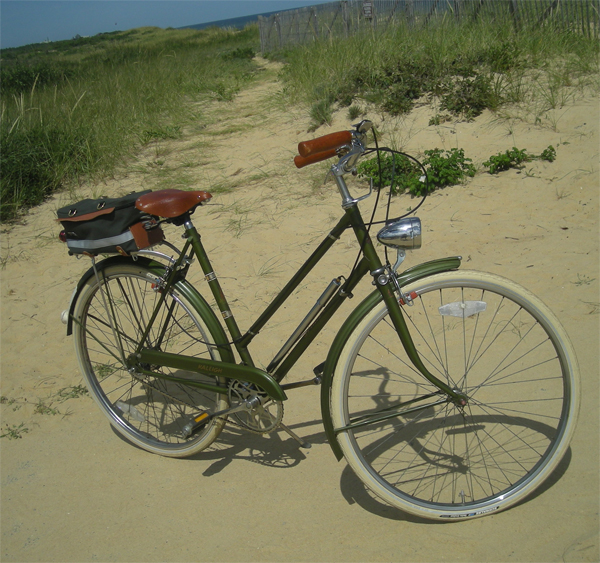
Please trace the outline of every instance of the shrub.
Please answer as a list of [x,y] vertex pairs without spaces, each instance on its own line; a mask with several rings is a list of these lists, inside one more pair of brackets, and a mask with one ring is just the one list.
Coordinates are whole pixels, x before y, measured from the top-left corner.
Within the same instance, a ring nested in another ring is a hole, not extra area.
[[477,117],[486,109],[496,109],[502,101],[494,91],[490,78],[482,75],[478,75],[473,78],[469,77],[463,77],[456,80],[449,81],[443,89],[444,93],[442,94],[440,108],[456,115],[464,115],[468,120]]
[[226,60],[240,59],[244,59],[249,60],[254,58],[256,54],[255,50],[250,47],[239,47],[230,51],[226,51],[221,54],[222,58]]
[[31,91],[34,87],[41,88],[47,85],[52,85],[59,84],[77,74],[77,70],[74,65],[60,64],[45,62],[40,62],[29,65],[18,62],[15,64],[3,64],[0,71],[0,77],[3,96],[10,94],[18,94]]
[[503,153],[491,156],[488,160],[483,163],[483,165],[489,168],[489,174],[495,174],[513,168],[521,168],[522,163],[530,161],[531,157],[527,154],[526,149],[519,150],[515,146],[511,150],[507,150]]
[[379,160],[376,156],[362,161],[358,164],[357,169],[359,177],[369,178],[373,178],[375,187],[379,189],[390,186],[394,183],[392,189],[394,193],[403,193],[407,189],[413,178],[418,178],[420,171],[418,165],[405,156],[401,155],[393,155],[389,153],[381,153]]
[[465,157],[463,149],[452,148],[450,151],[446,151],[442,155],[442,150],[436,149],[425,151],[426,157],[422,163],[426,166],[428,179],[430,186],[441,188],[458,184],[467,177],[474,177],[476,170],[471,159]]
[[0,137],[0,165],[2,172],[0,179],[0,221],[14,217],[20,208],[33,206],[42,203],[49,195],[63,186],[66,180],[76,177],[87,169],[91,154],[89,133],[62,130],[58,128],[44,128],[40,127],[26,131],[16,131]]

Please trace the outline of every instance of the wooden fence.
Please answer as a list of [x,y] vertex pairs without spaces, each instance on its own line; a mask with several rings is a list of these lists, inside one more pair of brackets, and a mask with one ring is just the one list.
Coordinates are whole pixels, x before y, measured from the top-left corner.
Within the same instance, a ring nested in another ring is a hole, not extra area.
[[276,51],[288,46],[337,37],[346,37],[364,30],[384,30],[402,21],[412,26],[424,26],[438,18],[453,18],[464,21],[475,21],[479,19],[510,21],[517,30],[532,26],[550,25],[559,30],[568,30],[594,37],[599,35],[600,0],[343,0],[274,14],[267,18],[259,16],[259,25],[262,53]]

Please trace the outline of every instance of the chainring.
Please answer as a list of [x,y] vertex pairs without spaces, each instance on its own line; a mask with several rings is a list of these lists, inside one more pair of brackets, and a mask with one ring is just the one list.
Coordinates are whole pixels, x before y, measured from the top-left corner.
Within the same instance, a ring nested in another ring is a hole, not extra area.
[[229,386],[229,398],[231,406],[259,397],[262,403],[250,410],[239,411],[230,415],[230,420],[235,418],[235,423],[246,430],[256,433],[262,434],[271,432],[278,428],[283,418],[283,403],[269,398],[268,394],[254,384],[237,380],[232,380]]

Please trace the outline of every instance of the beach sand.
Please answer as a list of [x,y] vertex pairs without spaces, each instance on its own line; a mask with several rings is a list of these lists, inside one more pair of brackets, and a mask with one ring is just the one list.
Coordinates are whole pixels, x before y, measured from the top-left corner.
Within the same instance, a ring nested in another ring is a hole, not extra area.
[[[380,129],[383,143],[418,156],[429,148],[462,148],[478,167],[490,156],[515,146],[537,155],[551,144],[558,151],[555,162],[532,161],[522,169],[491,175],[482,170],[465,184],[434,192],[417,213],[423,222],[423,248],[408,254],[405,267],[438,257],[461,255],[464,268],[493,272],[520,283],[544,300],[560,319],[573,342],[581,368],[582,400],[578,427],[570,449],[555,473],[531,498],[507,511],[471,521],[440,525],[410,517],[374,499],[343,462],[336,462],[322,429],[318,386],[290,391],[283,421],[313,446],[305,451],[282,431],[269,436],[248,435],[229,425],[212,448],[184,461],[164,458],[136,449],[118,436],[88,395],[69,399],[82,384],[71,339],[59,318],[89,260],[72,258],[57,237],[56,209],[78,198],[179,186],[177,174],[194,175],[194,188],[210,191],[213,186],[240,184],[197,211],[193,217],[242,330],[247,328],[341,216],[339,196],[332,181],[323,185],[327,164],[297,170],[292,163],[298,142],[351,126],[346,110],[337,112],[333,123],[310,134],[306,110],[283,110],[271,100],[279,86],[273,72],[266,75],[229,105],[215,102],[198,108],[212,117],[180,139],[148,147],[133,166],[115,178],[59,194],[26,215],[18,224],[2,227],[1,312],[1,364],[2,426],[1,453],[1,560],[8,561],[598,561],[599,437],[599,230],[599,105],[597,96],[574,97],[568,106],[543,113],[541,123],[485,113],[473,121],[428,125],[434,110],[426,104],[402,119],[372,113],[368,116]],[[359,249],[348,233],[252,344],[257,364],[265,366],[331,279],[348,274]],[[371,288],[367,280],[291,372],[290,381],[309,379],[315,366],[321,363],[342,320]],[[394,199],[392,217],[418,202],[406,195]],[[203,294],[208,292],[198,268],[191,277]],[[371,197],[360,206],[367,217],[374,201]],[[365,195],[364,181],[353,185],[356,195]],[[167,228],[168,239],[177,244],[177,229]]]

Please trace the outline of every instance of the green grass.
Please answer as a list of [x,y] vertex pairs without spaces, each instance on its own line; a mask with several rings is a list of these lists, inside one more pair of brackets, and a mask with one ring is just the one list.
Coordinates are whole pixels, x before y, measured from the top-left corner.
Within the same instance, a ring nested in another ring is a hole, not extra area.
[[[256,74],[252,59],[260,43],[256,25],[240,31],[213,28],[201,31],[145,28],[1,51],[2,104],[0,110],[0,221],[16,218],[22,211],[41,202],[56,191],[86,180],[98,180],[113,174],[146,147],[173,139],[185,139],[205,118],[198,100],[229,104]],[[312,129],[332,122],[335,112],[343,107],[352,121],[375,110],[397,115],[410,111],[417,102],[429,101],[437,107],[437,123],[450,119],[473,119],[486,109],[496,111],[510,104],[526,104],[531,110],[524,113],[540,121],[550,109],[556,109],[589,87],[598,90],[598,41],[574,34],[557,32],[551,28],[527,29],[517,34],[512,27],[482,22],[458,24],[447,18],[421,29],[402,25],[378,34],[370,33],[300,46],[272,56],[286,61],[281,77],[283,91],[279,97],[287,104],[304,104],[312,120]],[[166,177],[166,159],[158,153],[151,167]],[[226,130],[214,130],[215,136],[225,134]]]
[[0,185],[0,220],[15,218],[24,209],[40,203],[53,192],[82,180],[110,175],[136,153],[140,147],[155,141],[181,137],[186,124],[203,119],[201,113],[190,101],[205,99],[232,100],[243,85],[254,77],[255,67],[251,59],[259,40],[256,26],[240,31],[213,28],[206,30],[162,30],[147,28],[116,34],[104,34],[92,41],[59,42],[56,49],[11,49],[2,51],[2,104],[0,118],[0,143],[2,175]]
[[494,111],[506,104],[541,102],[545,109],[557,107],[571,95],[572,89],[598,88],[598,41],[573,33],[560,33],[550,27],[515,31],[508,21],[504,26],[496,22],[474,22],[456,23],[448,18],[423,27],[400,26],[378,34],[367,32],[346,39],[340,38],[334,41],[316,42],[271,55],[288,63],[282,73],[286,95],[292,102],[305,104],[309,108],[315,127],[328,121],[327,116],[336,108],[368,105],[393,115],[409,112],[417,101],[430,100],[442,110],[462,119],[474,119],[486,109]]

